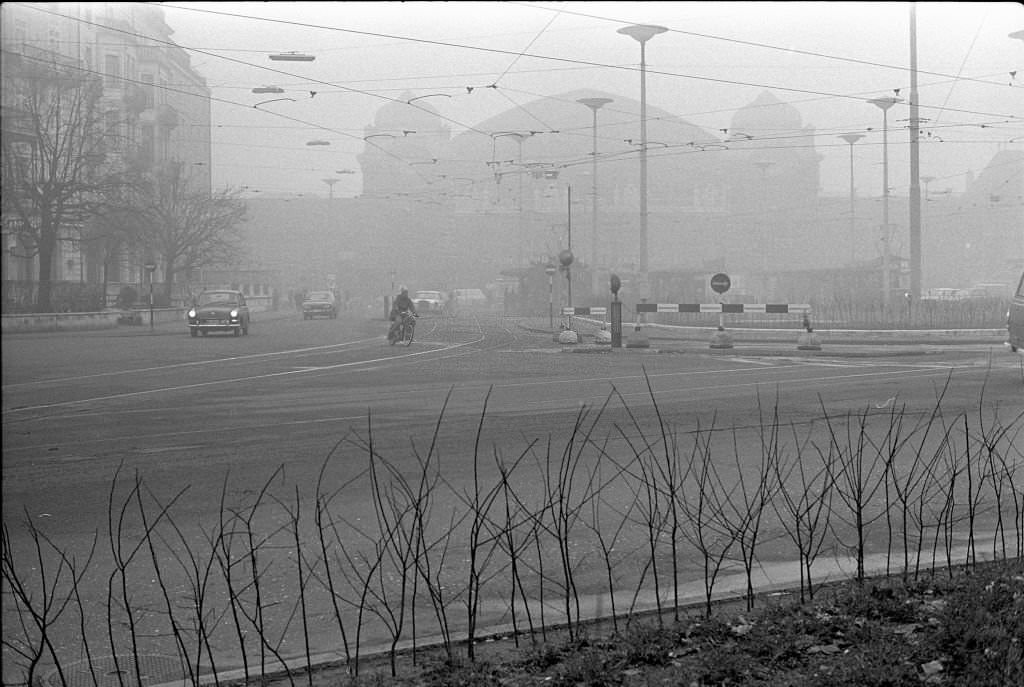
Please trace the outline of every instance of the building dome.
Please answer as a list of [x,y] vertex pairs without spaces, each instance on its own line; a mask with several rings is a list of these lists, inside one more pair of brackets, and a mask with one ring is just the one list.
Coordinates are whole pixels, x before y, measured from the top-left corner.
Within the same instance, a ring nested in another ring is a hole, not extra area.
[[787,133],[794,134],[802,130],[803,126],[802,117],[796,108],[780,100],[766,89],[754,101],[736,112],[730,125],[729,134],[743,133],[754,137],[779,135]]

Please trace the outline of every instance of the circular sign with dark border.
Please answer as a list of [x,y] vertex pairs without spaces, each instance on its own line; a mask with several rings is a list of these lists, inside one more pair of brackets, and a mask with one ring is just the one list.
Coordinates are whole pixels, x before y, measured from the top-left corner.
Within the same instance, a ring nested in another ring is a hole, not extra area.
[[731,286],[731,281],[728,275],[723,273],[717,273],[711,277],[710,284],[712,290],[719,294],[722,294],[729,290]]

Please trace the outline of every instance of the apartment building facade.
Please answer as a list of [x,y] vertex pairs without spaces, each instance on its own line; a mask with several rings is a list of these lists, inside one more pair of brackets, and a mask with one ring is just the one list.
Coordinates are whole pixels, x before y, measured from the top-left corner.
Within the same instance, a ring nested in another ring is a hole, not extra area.
[[[17,81],[48,66],[98,81],[102,88],[100,100],[105,132],[116,131],[106,152],[104,165],[135,164],[154,171],[173,165],[203,188],[210,187],[210,91],[203,76],[192,66],[187,52],[175,43],[161,7],[140,3],[5,3],[0,6],[0,42],[3,52],[3,138],[21,141],[30,155],[34,144],[30,128],[22,125],[26,117],[18,97]],[[118,284],[140,284],[147,279],[143,266],[146,259],[127,248],[114,258],[100,250],[88,239],[103,230],[86,222],[62,227],[50,269],[53,284],[109,284],[105,291],[116,291]],[[39,276],[38,252],[29,237],[19,230],[19,220],[6,211],[3,218],[2,255],[5,310],[32,300],[32,284]]]

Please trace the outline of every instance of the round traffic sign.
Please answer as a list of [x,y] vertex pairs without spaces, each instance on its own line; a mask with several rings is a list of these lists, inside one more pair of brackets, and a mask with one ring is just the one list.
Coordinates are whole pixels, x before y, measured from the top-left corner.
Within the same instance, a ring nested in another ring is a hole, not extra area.
[[711,288],[718,294],[722,294],[729,290],[731,286],[731,281],[728,275],[723,273],[718,273],[713,275],[710,281]]

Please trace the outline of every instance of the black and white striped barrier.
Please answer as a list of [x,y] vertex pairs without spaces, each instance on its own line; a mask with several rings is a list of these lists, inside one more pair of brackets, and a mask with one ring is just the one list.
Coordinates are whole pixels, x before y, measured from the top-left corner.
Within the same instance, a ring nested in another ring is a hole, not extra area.
[[600,307],[562,307],[562,316],[586,315],[606,317],[608,308],[599,306]]
[[794,313],[809,314],[811,310],[810,304],[734,304],[728,303],[706,304],[675,304],[653,303],[642,303],[637,305],[635,309],[637,313],[744,313],[777,314]]
[[[745,304],[723,303],[688,304],[668,303],[641,303],[635,307],[638,323],[636,329],[640,328],[639,321],[644,313],[718,313],[720,316],[718,329],[712,336],[710,347],[717,349],[733,348],[732,338],[725,329],[722,314],[801,314],[804,331],[799,335],[797,345],[798,350],[821,350],[820,341],[810,325],[811,304]],[[645,341],[647,337],[640,337]]]

